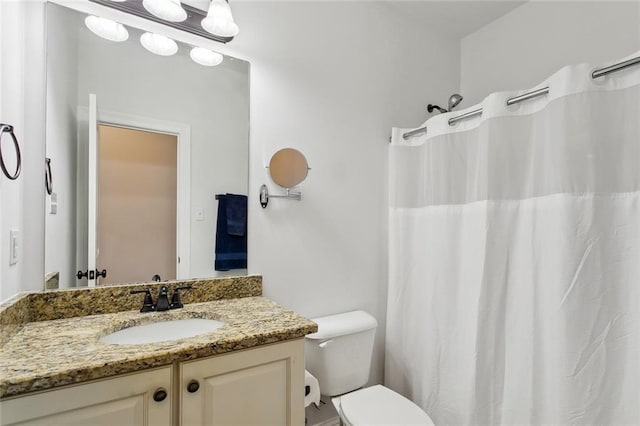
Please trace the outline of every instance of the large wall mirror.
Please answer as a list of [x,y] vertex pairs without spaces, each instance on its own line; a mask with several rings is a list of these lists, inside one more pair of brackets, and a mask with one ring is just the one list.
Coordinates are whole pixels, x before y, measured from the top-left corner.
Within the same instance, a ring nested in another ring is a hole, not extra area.
[[[47,49],[46,156],[51,168],[51,187],[46,192],[46,238],[45,271],[49,283],[60,288],[245,274],[247,269],[216,270],[216,243],[221,201],[233,194],[227,204],[234,206],[233,219],[234,238],[246,238],[246,210],[242,212],[242,198],[248,191],[249,107],[249,62],[226,56],[218,66],[201,66],[190,58],[191,47],[180,43],[178,53],[172,56],[158,56],[144,49],[139,40],[142,32],[130,27],[128,41],[114,42],[97,37],[85,25],[85,14],[50,2],[47,6]],[[237,226],[244,216],[245,228]]]

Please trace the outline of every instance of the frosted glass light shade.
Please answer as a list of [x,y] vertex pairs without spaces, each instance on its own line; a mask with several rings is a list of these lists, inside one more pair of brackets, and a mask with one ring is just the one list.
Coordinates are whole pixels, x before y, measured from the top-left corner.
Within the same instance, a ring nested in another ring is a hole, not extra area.
[[177,43],[173,40],[167,37],[158,34],[146,32],[140,36],[140,41],[143,47],[149,51],[155,54],[163,56],[169,56],[173,55],[178,52],[178,47]]
[[111,41],[119,42],[127,40],[129,36],[127,29],[121,24],[111,20],[91,15],[90,15],[85,18],[85,24],[94,34]]
[[182,22],[187,18],[187,14],[181,5],[180,0],[143,0],[143,7],[150,13],[159,18],[172,22]]
[[220,64],[223,60],[223,56],[219,53],[200,47],[195,47],[190,51],[190,56],[193,61],[201,65],[206,66],[216,66]]
[[232,37],[238,34],[239,28],[233,19],[230,6],[225,0],[212,0],[209,7],[207,17],[202,20],[201,25],[206,31],[212,34],[223,37]]

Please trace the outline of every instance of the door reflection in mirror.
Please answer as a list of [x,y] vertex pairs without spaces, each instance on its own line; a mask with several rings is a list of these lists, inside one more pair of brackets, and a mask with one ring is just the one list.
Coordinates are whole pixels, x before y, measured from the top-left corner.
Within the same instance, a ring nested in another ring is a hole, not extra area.
[[177,135],[103,125],[99,125],[98,171],[98,248],[97,265],[109,271],[108,277],[100,280],[100,285],[131,281],[142,282],[157,274],[165,279],[176,280],[176,251],[177,229],[176,213],[177,193]]

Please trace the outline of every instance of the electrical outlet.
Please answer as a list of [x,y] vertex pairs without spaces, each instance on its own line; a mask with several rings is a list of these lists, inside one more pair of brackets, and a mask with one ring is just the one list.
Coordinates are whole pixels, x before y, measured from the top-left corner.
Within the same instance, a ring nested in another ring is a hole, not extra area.
[[19,239],[19,231],[15,229],[10,229],[10,237],[9,260],[9,266],[14,265],[18,263]]

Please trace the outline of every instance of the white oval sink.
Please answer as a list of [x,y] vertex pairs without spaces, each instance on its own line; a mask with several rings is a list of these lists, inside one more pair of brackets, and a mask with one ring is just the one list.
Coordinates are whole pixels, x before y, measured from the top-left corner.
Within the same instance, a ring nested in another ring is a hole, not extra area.
[[126,345],[155,343],[192,337],[210,332],[222,327],[225,323],[220,321],[207,319],[197,319],[193,318],[168,321],[163,321],[130,327],[110,334],[101,338],[100,341],[104,343]]

